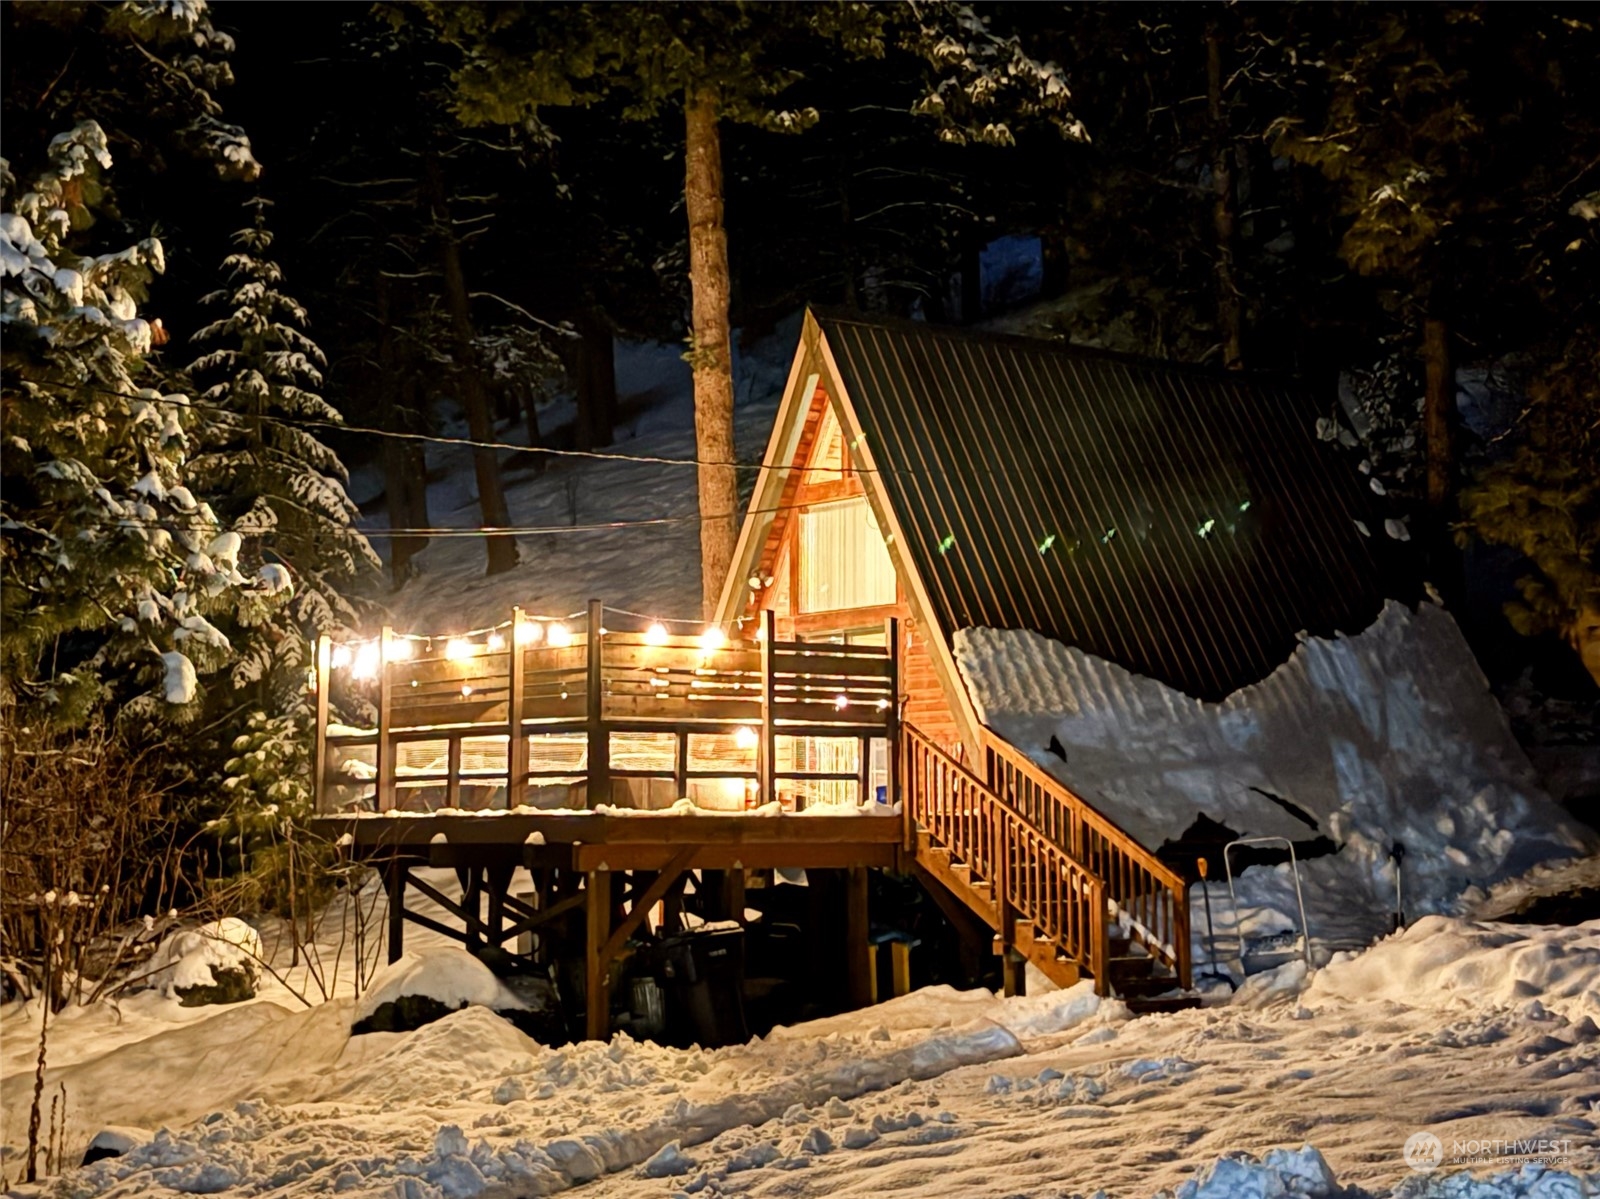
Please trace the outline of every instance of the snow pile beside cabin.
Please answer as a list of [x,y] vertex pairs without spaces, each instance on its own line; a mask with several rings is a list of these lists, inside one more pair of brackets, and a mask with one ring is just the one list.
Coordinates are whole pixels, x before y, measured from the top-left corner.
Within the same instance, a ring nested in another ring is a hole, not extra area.
[[[1030,631],[966,629],[955,634],[956,656],[981,719],[1152,850],[1180,836],[1203,814],[1243,836],[1280,835],[1299,842],[1326,835],[1339,853],[1301,864],[1313,939],[1355,945],[1386,929],[1397,896],[1393,846],[1402,845],[1406,915],[1452,910],[1465,887],[1490,885],[1542,861],[1581,853],[1594,839],[1544,794],[1451,615],[1436,605],[1423,603],[1415,612],[1391,601],[1371,626],[1357,635],[1305,639],[1290,659],[1265,680],[1210,704]],[[1286,928],[1295,907],[1292,875],[1286,867],[1249,872],[1240,898],[1277,914],[1246,925],[1246,935]],[[1199,893],[1192,897],[1197,925],[1203,908]],[[1226,906],[1225,889],[1213,887],[1213,899]],[[1049,749],[1053,737],[1066,759]]]

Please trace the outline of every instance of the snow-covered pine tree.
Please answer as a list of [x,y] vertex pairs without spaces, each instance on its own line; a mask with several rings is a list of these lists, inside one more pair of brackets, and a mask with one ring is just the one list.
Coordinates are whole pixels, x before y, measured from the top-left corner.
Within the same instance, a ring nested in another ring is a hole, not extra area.
[[105,195],[100,175],[112,162],[100,125],[87,120],[50,142],[46,165],[24,189],[0,159],[0,253],[4,435],[0,442],[0,603],[5,615],[0,644],[0,686],[26,717],[68,726],[83,721],[102,699],[147,708],[165,702],[196,711],[197,676],[224,663],[231,652],[227,637],[208,620],[244,585],[229,536],[190,483],[190,455],[205,419],[187,394],[157,390],[161,379],[144,360],[152,341],[151,326],[137,314],[149,282],[164,266],[162,245],[152,237],[122,250],[98,254],[79,249]]
[[219,830],[232,837],[260,832],[278,816],[308,804],[312,709],[306,686],[312,640],[318,635],[347,636],[358,615],[344,592],[364,572],[380,570],[379,560],[353,522],[359,514],[343,488],[348,475],[336,454],[311,429],[341,422],[340,414],[318,394],[324,355],[305,332],[306,310],[281,289],[282,272],[270,256],[273,238],[265,223],[266,200],[248,202],[254,220],[234,235],[235,250],[221,264],[229,283],[204,299],[227,314],[196,332],[194,340],[209,349],[189,368],[196,378],[210,384],[201,397],[210,417],[206,441],[193,458],[196,483],[231,529],[224,537],[233,560],[292,593],[286,604],[262,594],[239,605],[223,625],[237,652],[229,674],[236,700],[247,697],[253,710],[226,766],[229,814]]

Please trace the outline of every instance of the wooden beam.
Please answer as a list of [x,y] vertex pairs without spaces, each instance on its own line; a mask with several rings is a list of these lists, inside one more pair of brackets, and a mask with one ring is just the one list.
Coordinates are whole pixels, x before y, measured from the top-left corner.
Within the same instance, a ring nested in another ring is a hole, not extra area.
[[858,1007],[864,1007],[872,1003],[873,983],[869,936],[869,916],[868,911],[869,875],[867,867],[853,866],[847,872],[846,918],[845,939],[846,943],[848,990],[851,1003]]
[[313,766],[314,782],[313,789],[314,801],[313,812],[324,812],[326,806],[325,785],[328,770],[327,753],[327,730],[329,721],[331,644],[327,634],[318,634],[315,653],[315,682],[316,692],[314,753]]
[[[507,940],[536,930],[564,916],[582,906],[585,901],[584,895],[580,893],[560,899],[546,908],[532,911],[509,925],[503,939]],[[525,905],[518,904],[526,910]]]
[[766,803],[777,798],[775,788],[776,762],[776,737],[773,708],[774,696],[773,647],[776,637],[775,614],[771,607],[762,611],[761,661],[762,691],[760,712],[761,728],[758,756],[759,786],[759,802]]
[[610,934],[601,950],[601,969],[608,970],[611,961],[648,915],[649,910],[662,900],[673,887],[683,881],[686,868],[694,851],[693,847],[686,847],[678,852],[646,889],[641,897],[635,899],[629,912]]
[[505,928],[506,899],[515,869],[502,864],[486,867],[485,874],[488,897],[487,924],[487,944],[493,948],[500,948],[508,937]]
[[900,734],[899,730],[902,699],[901,676],[900,628],[898,619],[890,616],[885,625],[886,646],[888,651],[891,688],[891,697],[886,732],[887,778],[887,801],[892,805],[901,801],[899,765],[900,749]]
[[460,805],[462,750],[462,737],[452,735],[447,742],[447,786],[446,806],[459,809]]
[[601,956],[609,934],[611,878],[609,871],[592,871],[585,872],[584,901],[586,914],[585,971],[585,1035],[588,1040],[603,1041],[609,1038],[609,981],[606,968],[608,964]]
[[391,626],[383,625],[380,636],[378,672],[378,724],[375,751],[376,758],[375,783],[376,790],[374,805],[377,811],[389,811],[394,805],[393,768],[393,747],[389,740],[392,701],[390,671],[391,647],[393,632]]
[[509,682],[508,757],[507,807],[514,808],[524,803],[528,762],[528,743],[523,728],[525,689],[526,649],[522,641],[525,615],[521,606],[514,606],[507,645]]
[[385,880],[388,902],[388,934],[387,957],[390,964],[396,963],[403,954],[404,930],[404,896],[409,874],[409,866],[404,859],[396,856],[389,859],[385,867]]
[[611,790],[609,752],[609,731],[605,723],[604,668],[603,659],[603,602],[592,598],[588,605],[588,620],[586,665],[587,758],[588,762],[586,806],[592,811],[599,803],[611,803]]
[[[900,857],[898,843],[818,843],[804,844],[703,844],[692,846],[691,869],[703,870],[838,869],[857,867],[896,868]],[[584,844],[573,847],[575,866],[581,870],[663,870],[671,860],[679,844],[626,842],[607,844]]]

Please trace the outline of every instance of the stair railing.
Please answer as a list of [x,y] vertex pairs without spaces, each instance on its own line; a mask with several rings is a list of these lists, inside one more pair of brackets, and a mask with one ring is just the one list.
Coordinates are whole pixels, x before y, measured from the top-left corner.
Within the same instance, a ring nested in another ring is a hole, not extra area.
[[989,883],[998,909],[1002,944],[1011,945],[1015,919],[1030,921],[1039,936],[1092,975],[1103,994],[1108,984],[1107,896],[1103,882],[1054,838],[1013,807],[1005,803],[982,781],[912,725],[902,724],[901,759],[905,782],[902,791],[909,846],[919,830],[970,870],[972,879]]
[[1183,988],[1192,985],[1187,881],[1047,771],[987,728],[984,732],[988,790],[1104,882],[1105,893],[1129,927],[1130,937],[1173,971]]

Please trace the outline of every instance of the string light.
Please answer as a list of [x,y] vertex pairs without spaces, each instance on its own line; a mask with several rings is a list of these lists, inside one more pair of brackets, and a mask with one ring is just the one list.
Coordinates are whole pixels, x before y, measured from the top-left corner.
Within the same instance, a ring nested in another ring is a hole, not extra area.
[[405,637],[390,640],[386,655],[390,661],[407,661],[413,656],[413,639]]
[[722,648],[726,643],[726,636],[719,626],[708,626],[702,633],[698,640],[701,650],[710,653]]
[[451,638],[446,641],[445,656],[447,660],[459,661],[475,656],[477,648],[473,643],[462,638]]
[[734,730],[734,739],[736,747],[741,750],[747,750],[754,749],[758,742],[758,737],[754,730],[747,726],[740,726]]
[[544,626],[537,622],[525,622],[518,625],[516,629],[515,639],[518,645],[524,645],[537,644],[544,639]]
[[504,650],[506,642],[504,636],[496,631],[489,634],[487,640],[487,647],[490,652],[498,652]]
[[352,676],[357,679],[370,679],[376,676],[378,670],[380,653],[378,644],[374,642],[367,642],[360,645],[355,653],[352,668]]
[[645,632],[644,638],[647,645],[656,646],[664,646],[668,644],[669,638],[668,632],[663,624],[658,621],[651,624]]
[[849,704],[848,697],[842,693],[835,697],[834,705],[837,710],[844,710],[848,708]]
[[470,684],[464,684],[461,689],[461,693],[463,697],[469,697],[473,694],[473,689]]
[[331,666],[337,669],[341,669],[350,665],[352,661],[352,652],[349,646],[341,644],[333,647],[331,654]]
[[572,634],[562,622],[552,622],[546,632],[547,644],[554,648],[562,648],[572,645]]

